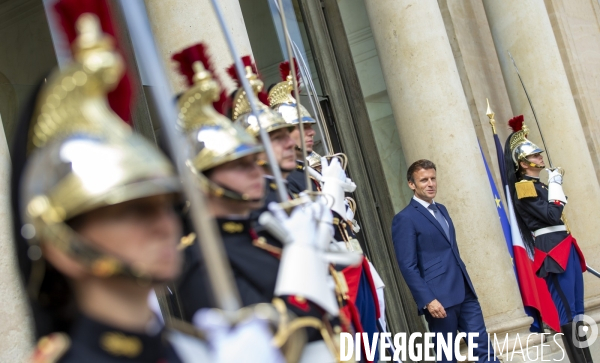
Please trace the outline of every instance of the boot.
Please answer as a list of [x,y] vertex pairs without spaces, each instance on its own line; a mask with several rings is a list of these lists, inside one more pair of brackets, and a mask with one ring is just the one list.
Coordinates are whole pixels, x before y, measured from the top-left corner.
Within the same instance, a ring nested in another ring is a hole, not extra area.
[[561,338],[567,355],[570,363],[577,363],[574,356],[573,349],[574,347],[571,340],[571,331],[567,332],[565,328],[565,327],[569,326],[570,328],[570,324],[565,324],[567,325],[561,326]]
[[[592,363],[591,359],[591,355],[587,359],[585,353],[586,348],[581,348],[577,347],[574,343],[575,338],[579,343],[586,340],[586,338],[581,339],[578,335],[578,330],[574,331],[573,332],[574,324],[570,323],[561,326],[562,338],[568,356],[571,363]],[[579,326],[580,322],[576,325]]]

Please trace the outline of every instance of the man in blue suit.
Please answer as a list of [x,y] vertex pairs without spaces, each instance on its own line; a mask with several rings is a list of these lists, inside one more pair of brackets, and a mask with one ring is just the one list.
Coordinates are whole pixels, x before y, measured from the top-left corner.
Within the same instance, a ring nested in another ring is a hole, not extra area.
[[[490,359],[488,359],[488,338],[480,305],[465,266],[460,256],[456,240],[455,228],[447,210],[443,205],[434,202],[437,190],[436,167],[434,163],[428,160],[418,160],[409,167],[407,174],[408,185],[415,192],[410,204],[395,216],[392,223],[392,235],[397,260],[401,271],[419,309],[419,315],[425,314],[431,333],[442,333],[445,338],[448,333],[452,333],[452,345],[458,331],[466,333],[479,333],[479,337],[473,340],[479,346],[473,351],[479,362],[487,362],[494,359],[493,351],[490,344]],[[447,360],[444,353],[438,362],[456,362],[456,355],[453,350],[454,359]]]

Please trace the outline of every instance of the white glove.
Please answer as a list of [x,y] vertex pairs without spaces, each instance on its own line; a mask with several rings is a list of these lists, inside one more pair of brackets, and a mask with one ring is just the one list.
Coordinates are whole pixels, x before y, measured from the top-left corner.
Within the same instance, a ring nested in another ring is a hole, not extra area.
[[557,200],[561,202],[566,205],[567,204],[567,200],[563,190],[562,184],[563,180],[563,174],[561,168],[557,168],[552,170],[546,169],[548,172],[548,201],[553,202]]
[[343,217],[346,215],[345,201],[345,192],[352,192],[356,189],[356,185],[351,179],[347,178],[346,174],[337,158],[334,158],[329,161],[325,157],[321,158],[322,172],[322,176],[321,180],[322,186],[322,193],[329,195],[334,199],[334,203],[331,209],[338,214]]
[[329,263],[353,264],[361,261],[362,256],[339,251],[330,251],[331,242],[333,238],[333,217],[325,202],[319,201],[313,202],[305,195],[301,193],[300,198],[304,199],[305,203],[294,208],[289,217],[278,203],[269,204],[269,210],[278,221],[280,226],[287,231],[286,243],[283,248],[275,291],[276,296],[292,295],[301,296],[318,305],[334,317],[340,314],[328,269]]
[[548,173],[548,183],[555,183],[561,185],[562,185],[563,181],[563,173],[561,168],[557,168],[553,169],[545,169]]
[[195,313],[193,319],[194,325],[205,333],[208,341],[211,346],[213,362],[247,362],[258,363],[267,362],[284,363],[285,361],[280,351],[272,345],[272,339],[273,337],[266,321],[252,317],[238,323],[232,327],[231,323],[226,319],[224,315],[213,309],[202,309]]

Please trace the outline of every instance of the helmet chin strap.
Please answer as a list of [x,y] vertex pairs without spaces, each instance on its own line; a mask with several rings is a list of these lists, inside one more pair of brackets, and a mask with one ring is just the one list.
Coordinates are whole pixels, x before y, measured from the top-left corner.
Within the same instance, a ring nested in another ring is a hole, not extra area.
[[538,168],[540,169],[544,169],[545,167],[535,163],[528,161],[530,167]]
[[525,162],[527,163],[529,167],[540,169],[545,169],[545,166],[540,165],[529,160],[526,157],[518,161],[521,162]]
[[212,195],[229,199],[242,202],[256,203],[264,200],[264,196],[261,198],[250,198],[245,194],[237,191],[231,188],[221,184],[215,182],[211,180],[202,173],[198,173],[194,172],[194,173],[198,178],[201,188]]

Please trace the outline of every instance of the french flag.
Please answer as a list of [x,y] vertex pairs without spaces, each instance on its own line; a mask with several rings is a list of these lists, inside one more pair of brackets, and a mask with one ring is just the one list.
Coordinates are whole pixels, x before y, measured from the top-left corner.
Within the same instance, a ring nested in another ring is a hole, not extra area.
[[484,155],[482,156],[495,201],[509,252],[511,256],[526,313],[534,319],[530,331],[540,333],[543,329],[540,319],[555,331],[560,331],[560,324],[558,314],[544,279],[537,276],[533,268],[533,259],[528,253],[521,236],[511,198],[504,168],[504,155],[502,146],[496,133],[494,133],[494,138],[503,187],[508,206],[508,212],[504,209]]

